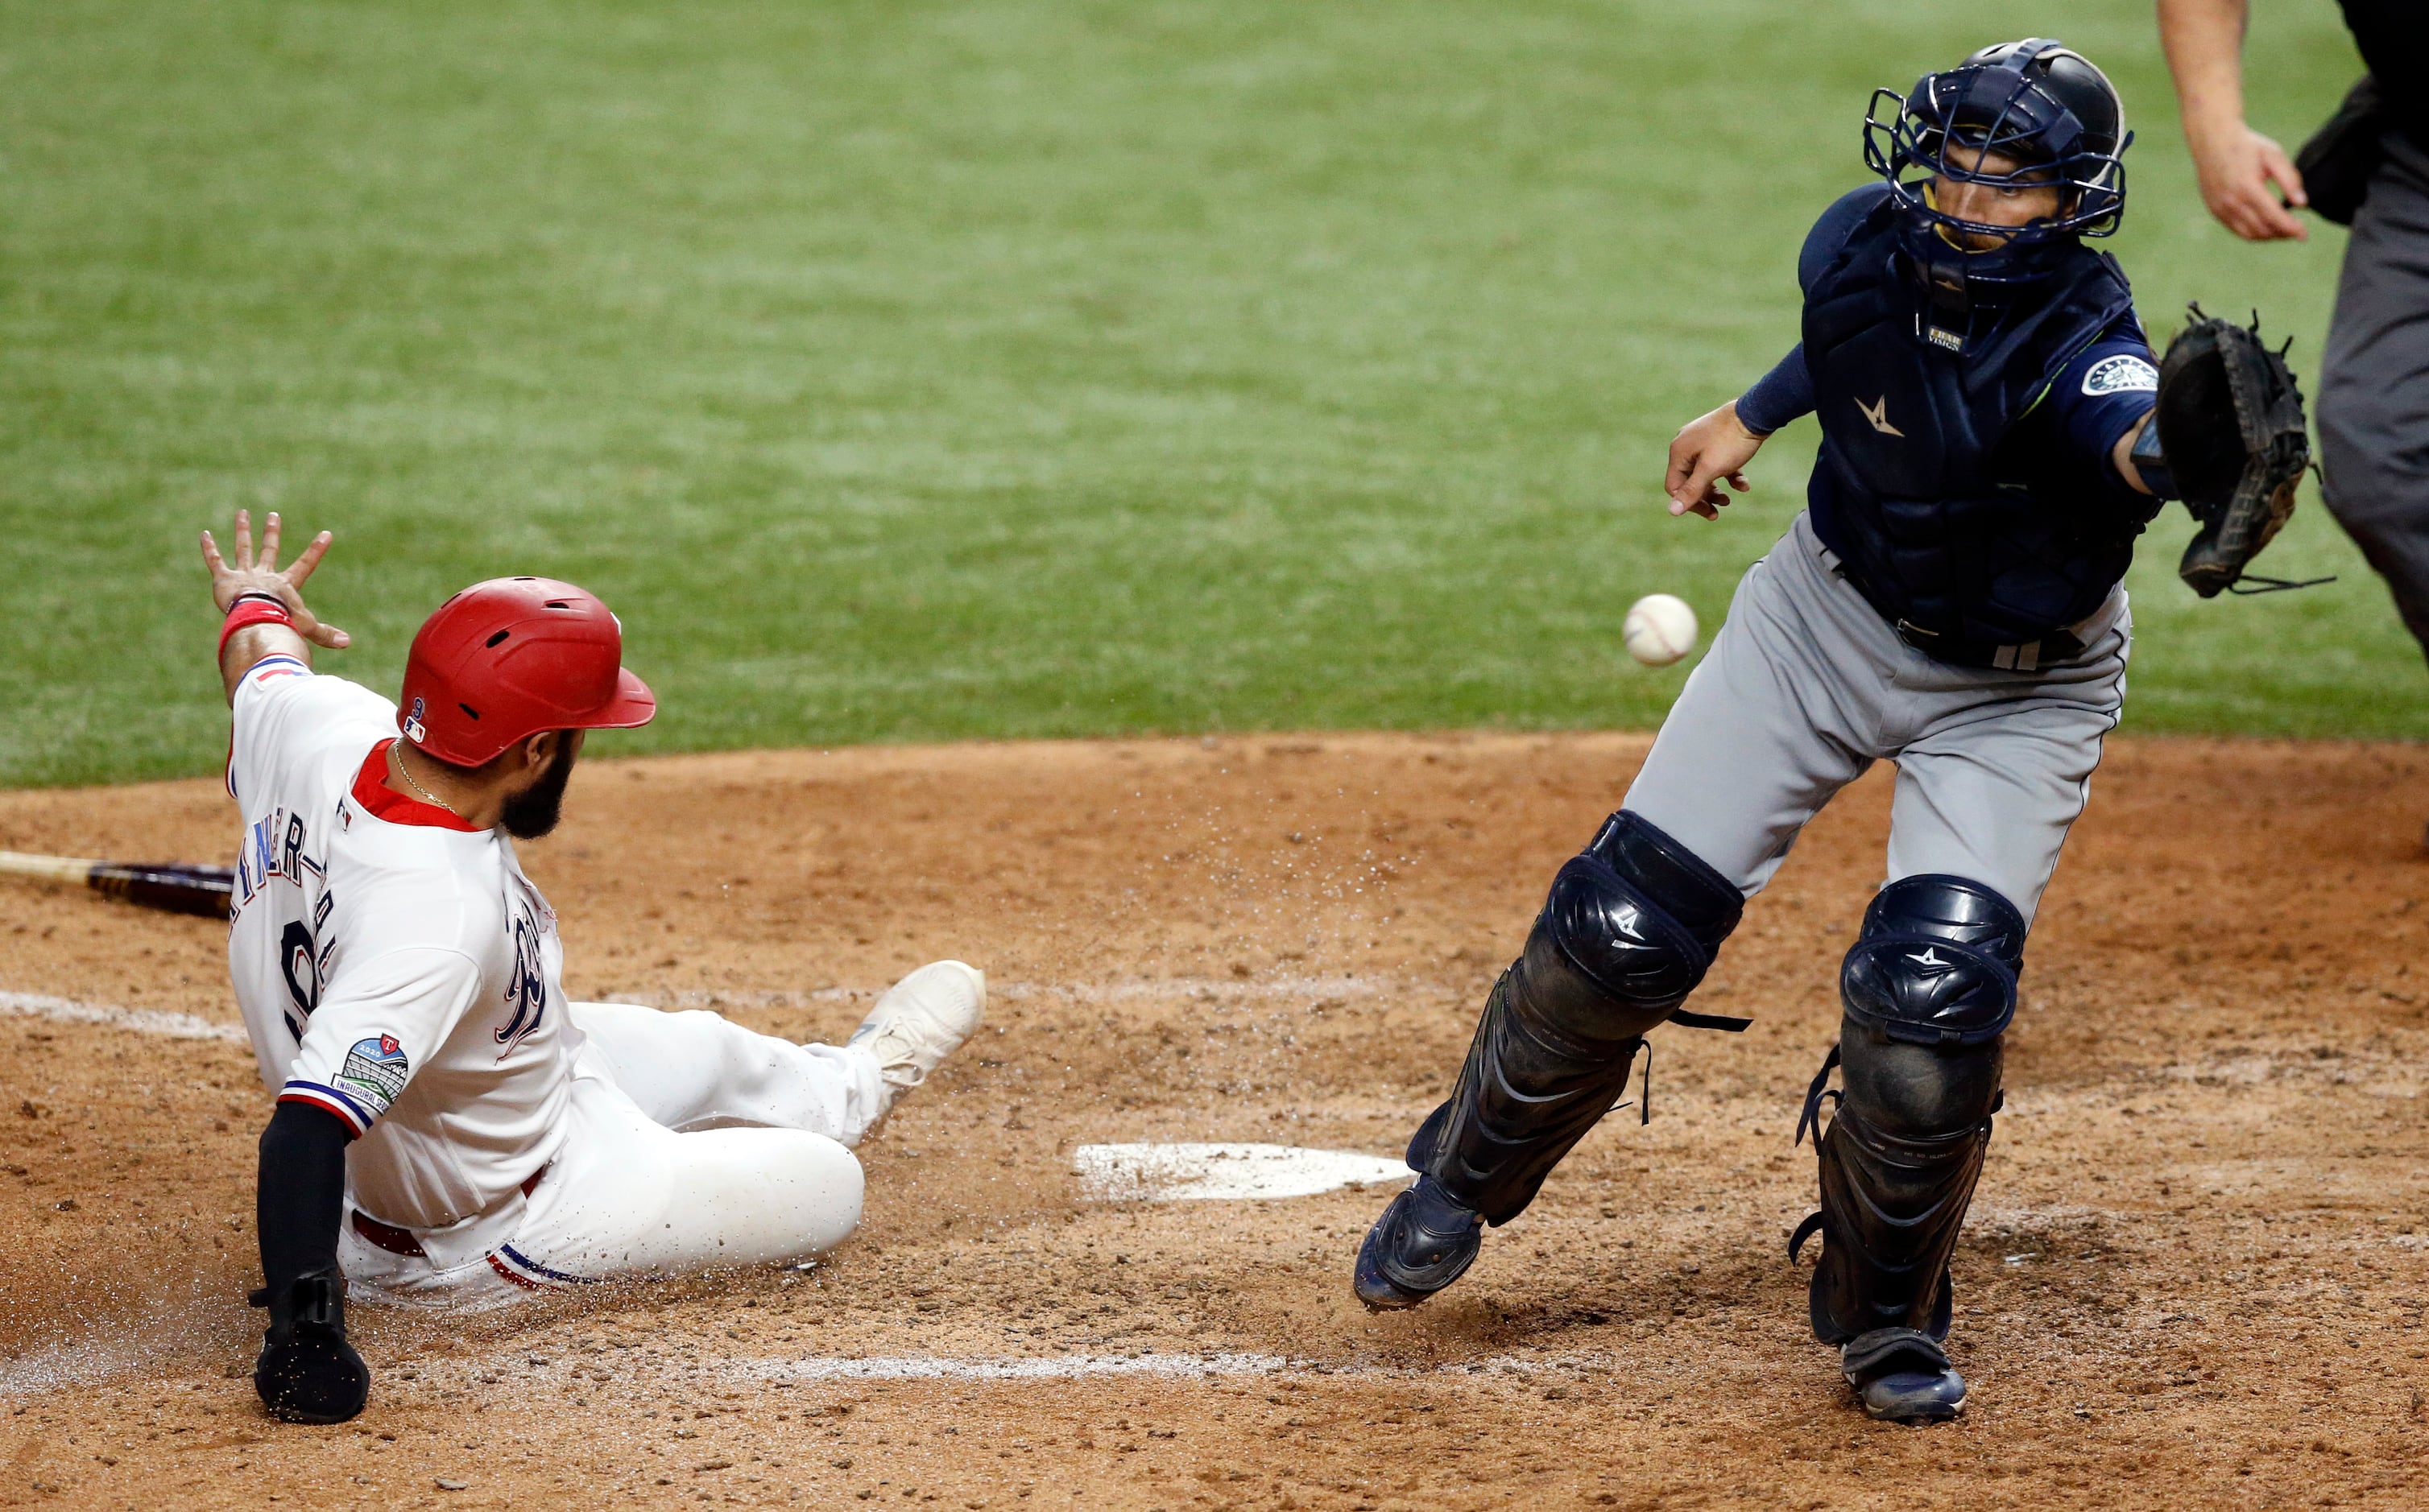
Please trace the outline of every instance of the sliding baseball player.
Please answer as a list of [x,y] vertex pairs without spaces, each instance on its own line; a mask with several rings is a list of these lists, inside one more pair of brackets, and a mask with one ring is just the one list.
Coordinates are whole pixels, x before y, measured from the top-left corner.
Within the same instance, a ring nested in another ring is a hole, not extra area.
[[621,662],[621,626],[596,597],[569,583],[529,576],[475,583],[431,615],[412,644],[400,703],[311,667],[313,648],[343,649],[349,637],[312,616],[299,592],[331,541],[324,531],[283,571],[274,513],[255,553],[247,514],[238,513],[232,562],[205,532],[201,545],[223,623],[218,660],[234,715],[227,781],[244,823],[231,925],[231,975],[263,1078],[278,1100],[260,1144],[257,1218],[269,1323],[255,1381],[271,1412],[289,1422],[341,1422],[364,1407],[370,1372],[344,1336],[343,1299],[488,1305],[536,1290],[710,1266],[794,1261],[832,1248],[861,1215],[864,1176],[849,1147],[978,1027],[984,1004],[983,975],[955,961],[923,966],[884,994],[846,1046],[804,1045],[751,1032],[714,1014],[565,1001],[555,912],[520,868],[512,841],[549,834],[587,730],[639,727],[655,715],[653,695]]

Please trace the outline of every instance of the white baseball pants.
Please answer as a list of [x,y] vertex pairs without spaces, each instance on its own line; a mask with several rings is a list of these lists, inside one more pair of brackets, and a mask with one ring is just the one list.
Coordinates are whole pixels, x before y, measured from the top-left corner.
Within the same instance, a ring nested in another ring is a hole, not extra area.
[[632,1005],[574,1003],[570,1012],[587,1042],[577,1055],[563,1150],[528,1192],[462,1233],[411,1235],[408,1247],[389,1229],[383,1243],[358,1226],[351,1203],[340,1231],[339,1258],[352,1295],[360,1301],[472,1307],[501,1306],[537,1290],[576,1287],[611,1278],[802,1259],[831,1249],[850,1234],[862,1213],[863,1174],[849,1148],[887,1107],[876,1060],[857,1049],[794,1043],[752,1032],[708,1011],[666,1012]]

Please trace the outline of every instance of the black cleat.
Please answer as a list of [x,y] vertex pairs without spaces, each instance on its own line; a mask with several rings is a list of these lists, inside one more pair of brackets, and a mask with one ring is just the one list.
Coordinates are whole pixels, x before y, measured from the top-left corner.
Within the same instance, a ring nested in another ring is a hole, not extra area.
[[1482,1217],[1444,1191],[1430,1175],[1422,1175],[1409,1188],[1396,1195],[1365,1237],[1357,1258],[1352,1285],[1360,1300],[1370,1309],[1402,1309],[1413,1307],[1462,1277],[1479,1251]]
[[1963,1378],[1954,1369],[1940,1342],[1917,1330],[1892,1327],[1870,1330],[1842,1348],[1842,1375],[1857,1391],[1866,1415],[1875,1419],[1911,1424],[1940,1422],[1957,1418],[1965,1406],[1967,1389]]

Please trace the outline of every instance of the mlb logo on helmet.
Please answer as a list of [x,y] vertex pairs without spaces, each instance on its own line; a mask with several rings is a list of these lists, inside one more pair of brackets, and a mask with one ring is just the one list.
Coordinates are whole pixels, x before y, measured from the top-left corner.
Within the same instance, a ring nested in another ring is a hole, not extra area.
[[417,697],[412,699],[410,711],[402,727],[406,737],[418,745],[423,742],[426,728],[423,719],[425,708],[423,698]]

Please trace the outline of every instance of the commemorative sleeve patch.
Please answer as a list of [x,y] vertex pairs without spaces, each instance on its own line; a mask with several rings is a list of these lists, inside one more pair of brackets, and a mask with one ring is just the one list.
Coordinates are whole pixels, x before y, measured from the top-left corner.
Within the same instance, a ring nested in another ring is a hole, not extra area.
[[410,1074],[409,1060],[397,1038],[386,1034],[358,1041],[349,1048],[341,1069],[333,1080],[336,1087],[366,1107],[375,1117],[386,1112],[405,1088]]
[[2130,391],[2157,391],[2158,376],[2156,367],[2144,358],[2127,353],[2103,358],[2086,372],[2081,387],[2082,394],[2094,397]]

